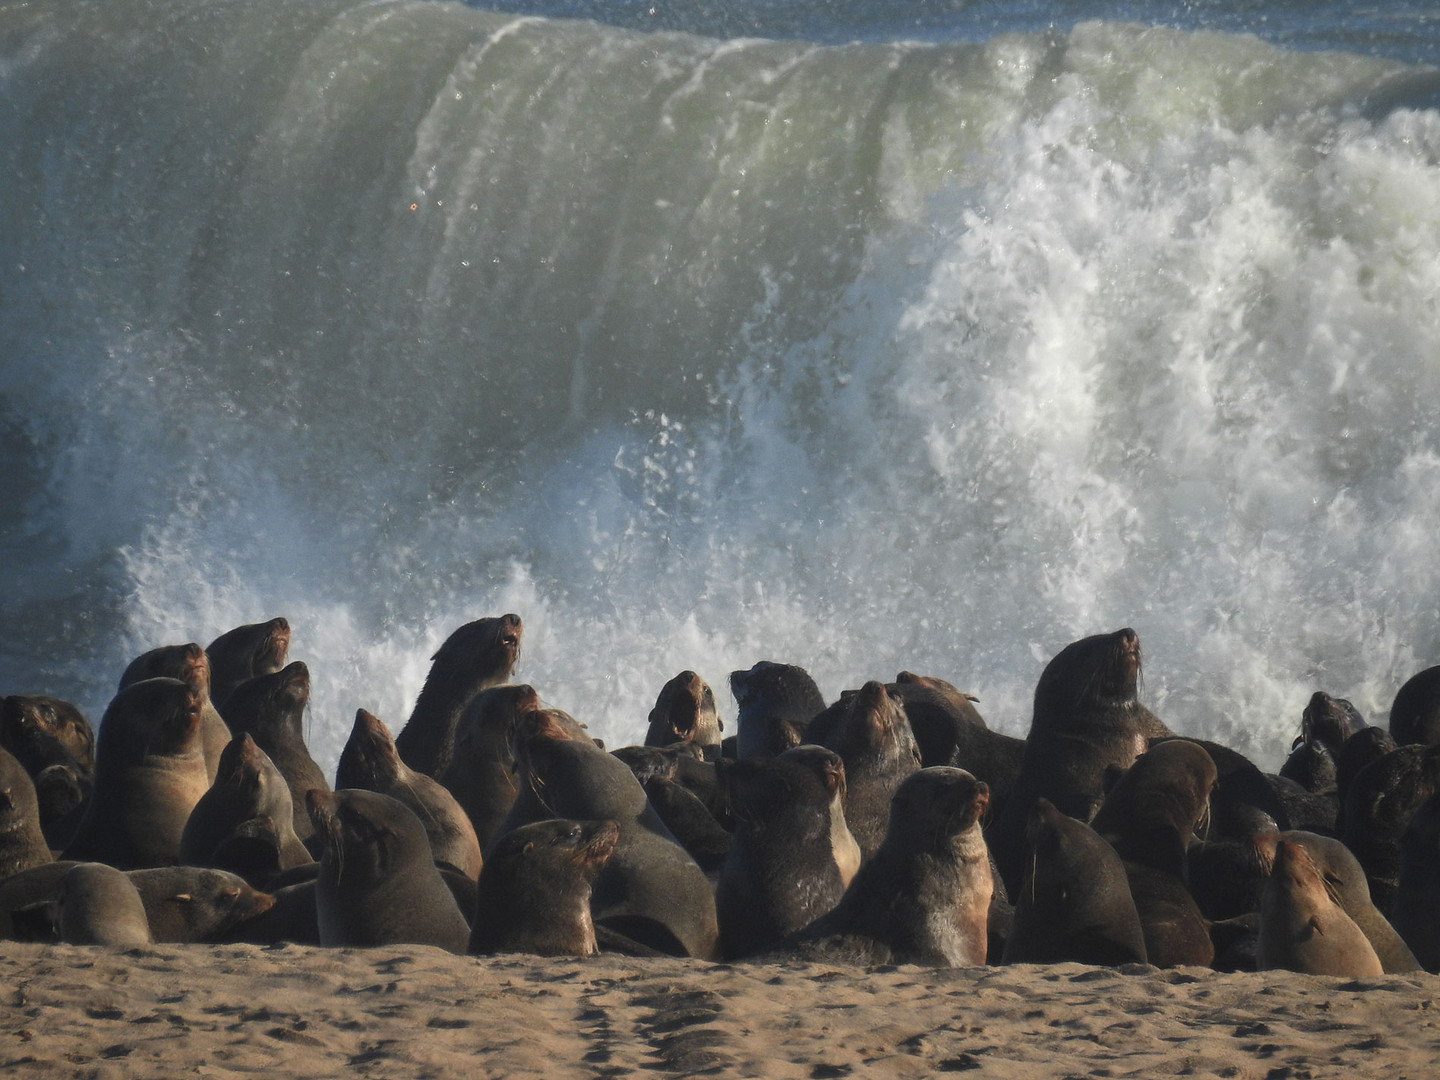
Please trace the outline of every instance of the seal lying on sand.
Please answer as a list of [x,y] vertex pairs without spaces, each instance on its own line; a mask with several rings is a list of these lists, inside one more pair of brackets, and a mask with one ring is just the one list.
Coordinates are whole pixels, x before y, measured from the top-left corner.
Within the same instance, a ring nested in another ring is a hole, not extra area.
[[598,951],[590,907],[591,889],[596,877],[614,852],[620,829],[613,821],[587,822],[548,818],[511,831],[496,844],[480,874],[469,952],[485,955],[516,952],[544,955],[593,955]]
[[325,845],[314,895],[321,944],[329,946],[362,946],[428,943],[457,954],[466,952],[471,929],[432,859],[429,842],[420,821],[409,808],[391,797],[374,792],[347,789],[332,793],[316,790],[307,793],[306,806]]
[[1023,885],[1013,897],[1015,905],[1014,923],[1001,961],[1006,964],[1078,962],[1105,966],[1148,961],[1143,930],[1120,856],[1090,826],[1061,813],[1043,797],[1032,808],[1026,831],[1030,859]]
[[933,766],[909,775],[894,796],[887,834],[875,857],[860,869],[838,906],[790,939],[804,957],[838,954],[869,964],[892,963],[951,967],[985,964],[987,953],[987,923],[994,885],[988,853],[978,822],[989,802],[988,786],[961,769]]
[[436,778],[443,772],[451,756],[456,725],[464,708],[480,691],[508,681],[519,655],[523,630],[519,615],[509,614],[496,618],[486,618],[467,623],[452,633],[433,656],[431,668],[407,723],[394,741],[401,758],[413,770]]

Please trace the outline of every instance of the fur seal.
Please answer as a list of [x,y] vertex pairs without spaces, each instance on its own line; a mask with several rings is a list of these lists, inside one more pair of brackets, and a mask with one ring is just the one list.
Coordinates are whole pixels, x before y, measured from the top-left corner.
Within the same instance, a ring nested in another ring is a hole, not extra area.
[[1351,785],[1360,772],[1371,763],[1397,749],[1397,745],[1389,733],[1381,727],[1367,727],[1356,733],[1344,743],[1336,759],[1336,787],[1339,804],[1343,808]]
[[316,789],[306,795],[306,806],[325,845],[314,893],[320,942],[327,946],[368,946],[398,944],[429,944],[459,954],[465,953],[471,929],[433,860],[425,829],[412,810],[397,800],[376,792],[346,789],[331,793]]
[[271,896],[252,887],[238,875],[217,869],[186,866],[173,866],[129,871],[127,877],[137,890],[144,904],[148,922],[155,941],[180,943],[217,942],[239,924],[263,915],[274,904]]
[[52,861],[53,857],[41,828],[38,800],[34,783],[19,761],[8,750],[0,749],[0,878]]
[[1404,683],[1393,700],[1388,722],[1389,730],[1398,745],[1424,744],[1432,745],[1440,741],[1440,665],[1422,670]]
[[1435,917],[1440,908],[1440,796],[1432,796],[1413,813],[1402,836],[1399,875],[1390,917],[1392,923],[1424,970],[1434,973],[1440,970],[1440,921]]
[[1255,836],[1252,841],[1267,878],[1273,867],[1278,844],[1283,840],[1301,845],[1313,862],[1332,898],[1357,925],[1375,950],[1386,974],[1421,970],[1421,965],[1387,918],[1372,903],[1364,872],[1352,852],[1338,839],[1300,830],[1292,830],[1281,834],[1264,834]]
[[[728,796],[736,827],[716,884],[715,901],[719,924],[721,953],[727,960],[748,956],[778,944],[788,934],[801,929],[837,905],[858,868],[858,850],[837,851],[835,806],[843,804],[846,781],[845,767],[837,752],[803,745],[771,758],[722,759],[717,765],[718,776]],[[849,837],[841,810],[838,825]]]
[[339,760],[336,775],[336,789],[357,788],[386,794],[407,805],[418,817],[425,829],[435,861],[452,867],[471,880],[478,879],[482,866],[481,851],[473,825],[453,795],[435,779],[410,769],[400,758],[388,731],[382,721],[364,709],[359,709],[349,738]]
[[225,702],[223,715],[234,734],[249,734],[279,770],[290,789],[292,804],[292,828],[303,843],[309,841],[314,833],[311,817],[304,810],[304,797],[309,790],[330,791],[329,783],[306,747],[303,730],[303,718],[310,691],[310,673],[303,662],[296,661],[275,672],[255,676],[236,687]]
[[163,646],[148,651],[132,661],[121,676],[118,690],[147,678],[166,677],[175,678],[197,689],[202,696],[201,738],[212,783],[218,768],[220,757],[231,738],[231,733],[212,702],[210,666],[206,652],[196,642],[183,645]]
[[1215,956],[1208,923],[1189,890],[1187,854],[1198,828],[1208,819],[1211,794],[1217,784],[1217,768],[1205,748],[1189,740],[1175,739],[1157,742],[1115,783],[1095,817],[1093,828],[1112,845],[1123,861],[1131,893],[1141,920],[1148,960],[1160,968],[1187,965],[1210,966]]
[[1078,962],[1105,966],[1148,961],[1142,925],[1119,854],[1088,825],[1062,813],[1044,797],[1034,803],[1027,822],[1026,837],[1030,857],[1023,886],[1014,898],[1015,909],[1012,929],[1002,958],[1003,964]]
[[193,866],[209,866],[249,875],[237,865],[217,860],[217,851],[240,832],[251,838],[266,835],[249,823],[261,817],[269,821],[276,855],[276,872],[312,861],[310,854],[293,830],[293,798],[282,774],[248,732],[235,736],[222,753],[216,778],[191,812],[181,836],[180,861]]
[[825,709],[826,704],[811,676],[803,668],[767,660],[758,662],[747,671],[733,671],[730,676],[730,687],[738,706],[735,757],[774,756],[804,742],[804,732],[811,721]]
[[1417,745],[1402,746],[1367,766],[1350,783],[1342,809],[1339,836],[1365,869],[1372,900],[1381,912],[1390,912],[1398,882],[1401,837],[1412,814],[1440,788],[1440,747]]
[[723,724],[718,715],[713,692],[709,684],[694,671],[686,670],[668,681],[660,692],[648,718],[648,727],[644,742],[646,746],[662,747],[677,743],[692,743],[704,749],[706,757],[713,759],[719,755],[722,738]]
[[1300,740],[1316,740],[1329,750],[1332,756],[1337,755],[1346,741],[1367,726],[1364,718],[1349,700],[1334,697],[1322,691],[1315,691],[1302,713]]
[[35,786],[41,826],[52,849],[60,850],[73,837],[93,788],[94,730],[78,708],[61,699],[40,695],[12,695],[0,701],[0,747],[12,753],[30,776]]
[[199,734],[204,697],[198,689],[173,678],[156,678],[134,683],[117,693],[105,711],[99,731],[93,796],[75,836],[65,850],[64,858],[105,862],[122,870],[173,864],[179,860],[180,841],[188,816],[209,787],[209,775]]
[[614,821],[582,822],[550,818],[525,825],[507,834],[495,845],[479,877],[475,913],[469,947],[471,953],[487,955],[516,952],[544,955],[593,955],[598,951],[589,902],[593,883],[614,852],[621,831]]
[[1312,974],[1355,977],[1383,974],[1381,962],[1365,935],[1332,897],[1317,867],[1303,846],[1291,840],[1281,839],[1276,844],[1274,863],[1261,902],[1257,965],[1262,969],[1278,968]]
[[514,802],[518,788],[511,741],[518,716],[540,708],[538,696],[532,686],[507,684],[482,690],[467,704],[456,725],[452,756],[437,778],[455,798],[470,819],[482,852],[494,838]]
[[210,668],[210,694],[217,707],[223,707],[230,694],[240,683],[257,676],[276,673],[285,665],[291,638],[291,627],[285,618],[277,617],[263,622],[238,626],[220,635],[206,647]]
[[888,694],[883,684],[872,680],[849,698],[844,718],[823,745],[837,752],[845,764],[845,820],[865,859],[874,856],[887,832],[891,800],[905,778],[922,768],[920,754],[902,702]]
[[713,959],[718,937],[713,890],[701,869],[659,819],[628,766],[599,747],[575,720],[559,710],[540,710],[519,717],[514,742],[520,777],[519,794],[498,836],[530,822],[555,817],[577,820],[614,820],[621,833],[614,853],[596,880],[592,894],[592,910],[597,927],[605,927],[646,946],[671,954]]
[[994,876],[979,821],[989,804],[988,786],[963,770],[942,766],[925,768],[908,776],[894,795],[886,837],[873,859],[862,867],[835,908],[795,936],[794,943],[815,943],[802,949],[807,957],[813,948],[860,957],[864,962],[953,967],[985,964],[988,946],[988,917],[994,890]]
[[56,903],[60,939],[68,944],[121,946],[126,947],[150,944],[154,939],[142,898],[135,886],[124,872],[102,863],[82,862],[71,867],[60,881]]
[[519,657],[523,628],[519,615],[509,614],[496,618],[484,618],[465,624],[453,632],[432,657],[432,665],[408,721],[394,741],[403,762],[416,771],[436,778],[446,769],[452,752],[456,725],[465,707],[481,690],[507,682]]
[[[725,795],[719,788],[715,762],[705,759],[700,746],[690,741],[661,746],[632,746],[618,748],[610,753],[629,767],[643,787],[652,807],[677,840],[710,877],[717,876],[730,846],[732,823]],[[717,813],[716,806],[723,806],[723,811]]]
[[1088,637],[1069,644],[1047,663],[1035,689],[1033,716],[1018,777],[1008,803],[990,829],[989,842],[1010,893],[1015,894],[1023,869],[1021,855],[1027,818],[1038,798],[1045,797],[1060,813],[1084,822],[1091,821],[1102,800],[1106,778],[1126,771],[1147,748],[1149,740],[1171,734],[1136,698],[1141,665],[1140,639],[1129,627],[1114,632]]

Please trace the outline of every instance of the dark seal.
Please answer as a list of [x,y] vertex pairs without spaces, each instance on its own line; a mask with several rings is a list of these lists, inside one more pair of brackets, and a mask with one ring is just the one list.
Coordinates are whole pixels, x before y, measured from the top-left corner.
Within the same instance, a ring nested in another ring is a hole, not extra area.
[[979,822],[989,803],[988,786],[962,770],[944,766],[927,768],[908,776],[894,796],[888,832],[875,857],[860,869],[837,908],[815,921],[792,940],[808,958],[815,951],[871,964],[896,963],[948,967],[982,965],[987,959],[988,917],[995,885]]
[[768,661],[759,661],[747,671],[733,671],[730,676],[730,687],[738,706],[735,757],[774,756],[804,742],[804,733],[811,721],[825,709],[826,704],[813,679],[802,667]]
[[723,724],[718,715],[712,689],[707,682],[692,670],[686,670],[668,681],[659,693],[655,706],[649,715],[644,745],[661,747],[679,743],[692,743],[704,749],[708,758],[718,757],[722,739]]
[[590,906],[591,890],[596,877],[613,854],[619,838],[619,827],[612,821],[588,822],[551,819],[531,823],[509,833],[493,848],[478,880],[477,899],[469,952],[487,955],[516,952],[543,955],[594,955],[598,950]]
[[220,635],[205,649],[210,665],[210,694],[217,707],[222,707],[235,688],[248,679],[277,672],[285,666],[291,639],[291,627],[285,618],[277,617],[263,622],[238,626]]
[[316,790],[307,793],[306,807],[325,846],[314,893],[320,942],[328,946],[370,946],[400,944],[432,944],[453,953],[465,953],[471,930],[433,859],[424,828],[412,810],[391,797],[374,792],[347,789],[332,793]]
[[483,689],[507,682],[518,659],[523,631],[521,618],[513,613],[496,618],[486,618],[467,623],[452,633],[432,657],[432,665],[410,717],[394,742],[403,761],[417,772],[436,777],[443,773],[452,753],[456,725],[467,704]]

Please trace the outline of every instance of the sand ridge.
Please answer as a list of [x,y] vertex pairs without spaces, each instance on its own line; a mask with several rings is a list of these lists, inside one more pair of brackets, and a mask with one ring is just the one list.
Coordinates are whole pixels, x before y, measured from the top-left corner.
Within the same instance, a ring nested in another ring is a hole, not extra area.
[[354,949],[233,945],[158,945],[130,949],[2,943],[0,955],[0,1075],[19,1077],[236,1076],[296,1077],[600,1077],[636,1075],[792,1078],[863,1076],[923,1077],[956,1072],[996,1078],[1188,1076],[1272,1080],[1385,1075],[1387,1080],[1426,1080],[1440,1062],[1440,977],[1421,973],[1360,979],[1323,978],[1282,972],[1223,974],[1204,969],[1094,968],[1077,964],[935,969],[890,966],[865,969],[818,963],[728,964],[605,956],[581,960],[459,957],[425,946]]

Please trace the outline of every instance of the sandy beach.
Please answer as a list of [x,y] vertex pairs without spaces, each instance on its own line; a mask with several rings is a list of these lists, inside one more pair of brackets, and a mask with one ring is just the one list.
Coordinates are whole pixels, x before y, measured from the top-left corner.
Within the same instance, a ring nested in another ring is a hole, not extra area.
[[940,970],[903,967],[860,969],[824,964],[723,964],[603,957],[586,960],[456,957],[426,946],[367,950],[240,946],[154,946],[138,949],[7,944],[0,945],[1,1075],[23,1077],[219,1076],[264,1074],[272,1080],[346,1074],[370,1077],[584,1077],[638,1075],[792,1078],[859,1076],[919,1077],[967,1071],[979,1077],[1190,1076],[1264,1080],[1385,1075],[1386,1080],[1431,1077],[1440,1058],[1440,977],[1422,974],[1347,980],[1282,973],[1222,974],[1200,969],[1092,968],[1076,964]]

